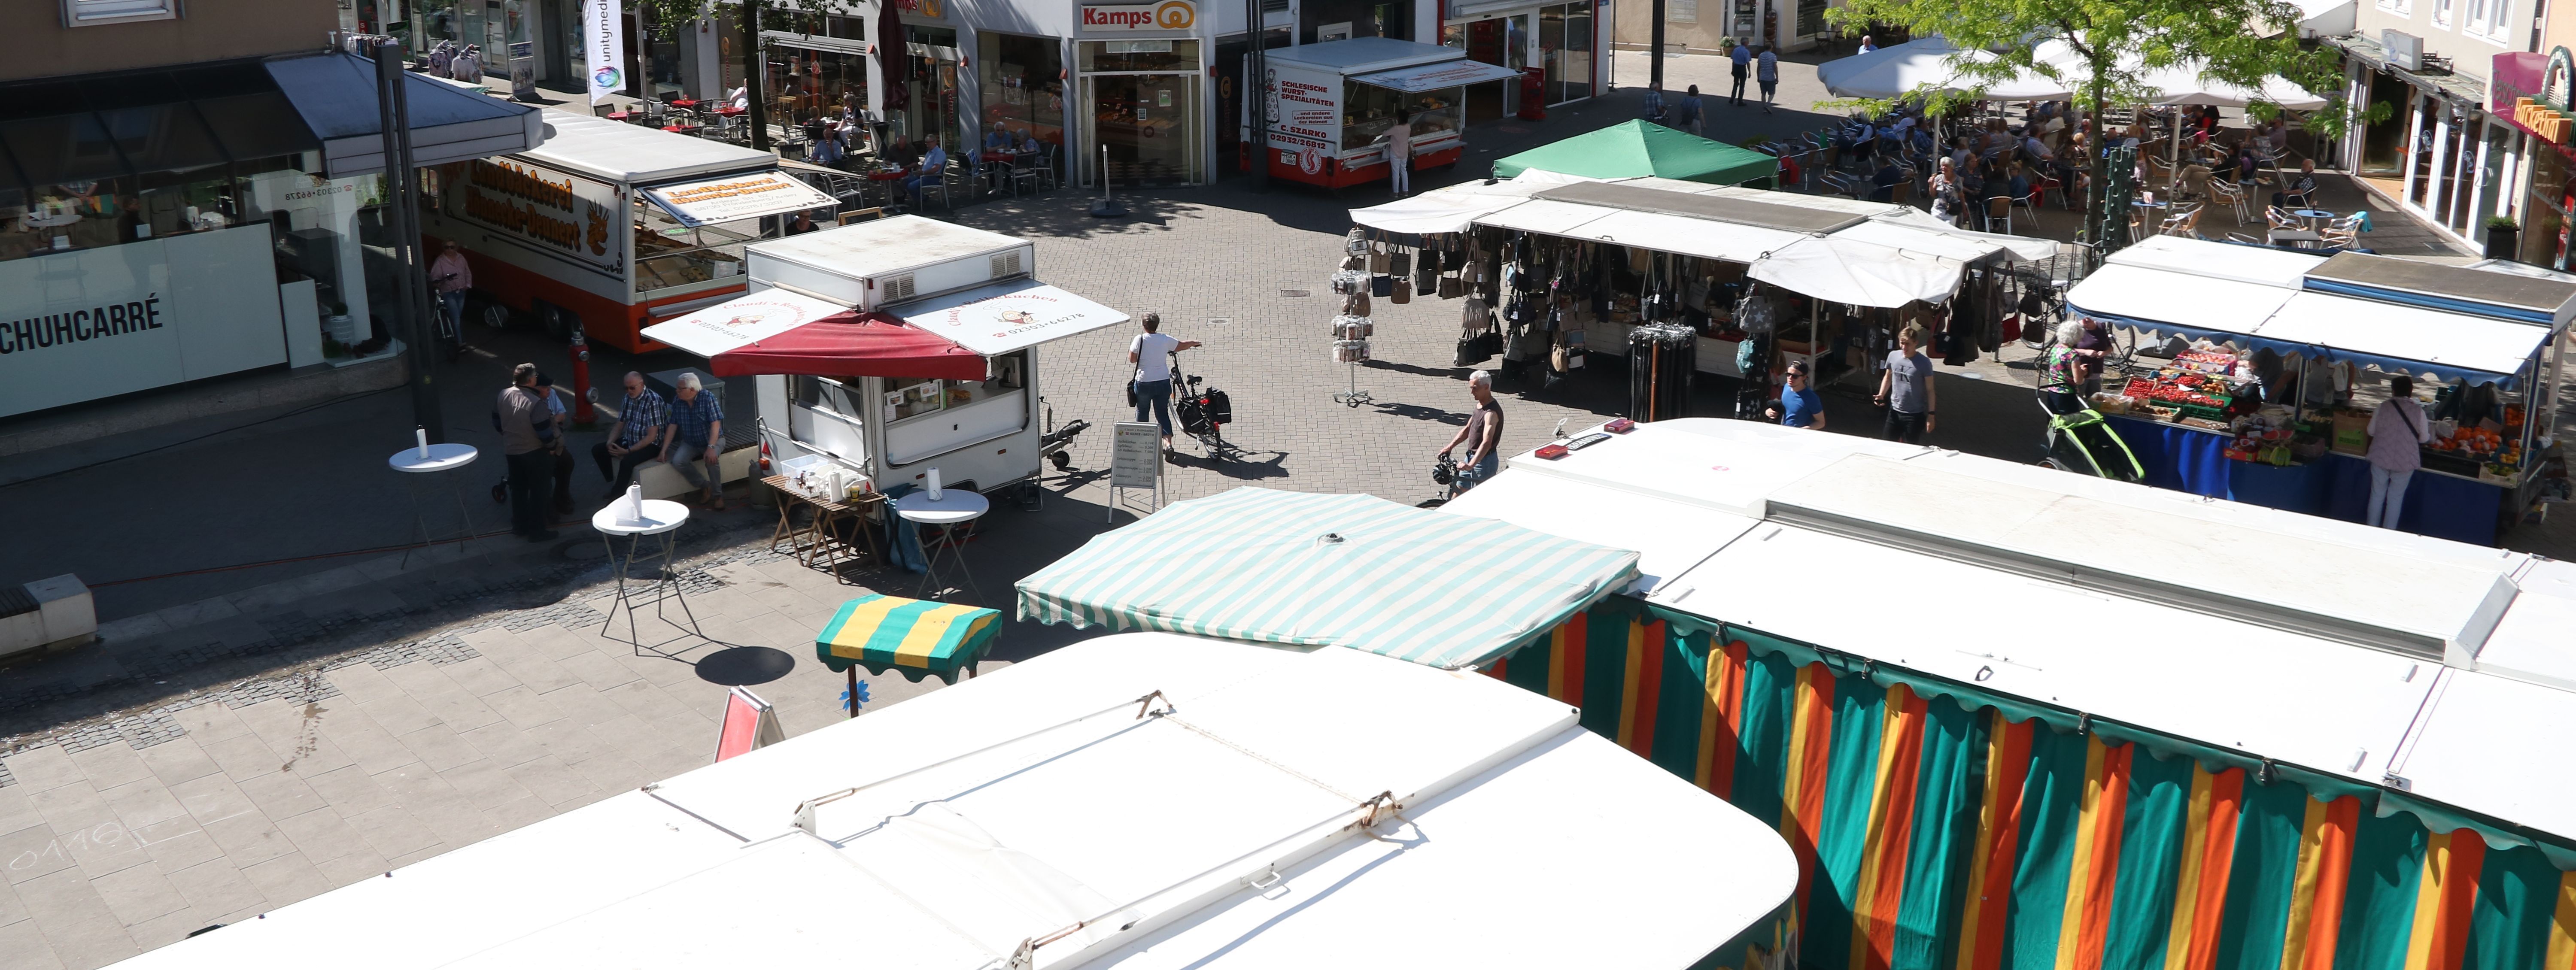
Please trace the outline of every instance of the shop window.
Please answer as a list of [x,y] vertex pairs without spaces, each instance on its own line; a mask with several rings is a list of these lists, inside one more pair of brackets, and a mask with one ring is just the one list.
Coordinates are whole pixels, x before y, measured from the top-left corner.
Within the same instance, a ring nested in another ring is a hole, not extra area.
[[743,246],[762,237],[761,219],[747,219],[693,228],[682,225],[668,213],[639,194],[630,203],[637,215],[635,227],[636,288],[640,298],[660,291],[684,288],[739,276],[743,271]]
[[1137,40],[1128,41],[1085,42],[1080,45],[1079,67],[1083,73],[1119,72],[1194,72],[1199,68],[1197,40]]
[[997,151],[1006,143],[1015,153],[1039,146],[1054,160],[1061,157],[1064,147],[1065,93],[1060,42],[1052,38],[986,33],[979,35],[980,107],[985,134],[983,142],[988,151]]
[[1411,94],[1364,84],[1346,83],[1344,93],[1343,151],[1355,151],[1380,143],[1400,111],[1409,113],[1412,138],[1418,144],[1441,132],[1456,130],[1459,126],[1459,89],[1447,89]]
[[67,27],[80,27],[157,20],[176,19],[179,0],[61,0],[64,22]]
[[1023,351],[989,358],[989,376],[986,380],[966,381],[914,378],[887,378],[884,384],[884,403],[889,422],[900,422],[937,413],[952,411],[1003,398],[1012,392],[1024,389],[1027,372],[1027,354]]

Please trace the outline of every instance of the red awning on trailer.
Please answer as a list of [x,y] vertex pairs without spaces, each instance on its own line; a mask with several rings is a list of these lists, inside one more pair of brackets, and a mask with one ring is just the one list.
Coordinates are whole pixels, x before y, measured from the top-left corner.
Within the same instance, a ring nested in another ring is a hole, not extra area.
[[643,336],[705,356],[715,376],[782,374],[840,377],[866,376],[980,380],[987,376],[987,361],[980,355],[944,337],[905,324],[900,318],[878,313],[859,313],[831,302],[783,290],[769,290],[708,307],[646,329]]

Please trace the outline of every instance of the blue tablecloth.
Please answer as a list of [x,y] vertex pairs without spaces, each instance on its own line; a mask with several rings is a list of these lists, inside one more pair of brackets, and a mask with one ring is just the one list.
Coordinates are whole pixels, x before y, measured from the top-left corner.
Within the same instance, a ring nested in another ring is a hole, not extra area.
[[[2230,460],[2224,456],[2228,435],[2121,416],[2110,416],[2110,423],[2136,457],[2151,486],[2359,523],[2370,489],[2370,465],[2356,456],[2333,452],[2310,464],[2284,467]],[[2433,473],[2417,473],[2410,480],[2399,520],[2400,530],[2487,546],[2497,545],[2497,521],[2507,491],[2502,486]]]

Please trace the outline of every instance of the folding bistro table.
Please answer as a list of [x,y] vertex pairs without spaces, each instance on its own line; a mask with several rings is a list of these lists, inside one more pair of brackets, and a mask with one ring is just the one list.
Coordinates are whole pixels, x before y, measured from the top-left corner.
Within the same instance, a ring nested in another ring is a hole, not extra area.
[[876,676],[895,669],[914,683],[931,674],[953,685],[961,668],[969,678],[994,642],[1002,616],[994,609],[878,595],[870,595],[846,601],[815,637],[817,658],[831,670],[847,674],[852,695],[856,697],[857,667],[863,666]]

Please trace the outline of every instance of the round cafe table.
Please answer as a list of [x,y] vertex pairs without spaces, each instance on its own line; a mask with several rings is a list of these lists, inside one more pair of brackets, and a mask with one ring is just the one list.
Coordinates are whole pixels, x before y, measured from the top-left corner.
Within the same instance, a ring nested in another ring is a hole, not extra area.
[[[611,632],[620,608],[625,610],[630,635],[622,641],[630,644],[638,655],[690,635],[706,639],[688,606],[674,569],[676,531],[686,524],[691,512],[688,506],[669,500],[648,499],[642,502],[642,519],[634,522],[624,521],[625,498],[619,497],[595,513],[590,524],[603,538],[616,579],[616,592],[601,634],[615,640]],[[636,621],[637,606],[649,594],[658,619],[684,633],[651,645],[642,643]],[[642,545],[645,536],[661,536],[658,574],[651,586],[630,590],[628,581],[636,560],[651,553]],[[664,612],[665,601],[677,601],[687,622],[671,619]],[[619,558],[614,542],[622,536],[629,544],[623,559]]]
[[989,503],[983,495],[966,489],[946,488],[938,500],[931,499],[927,491],[915,491],[894,500],[891,506],[901,518],[909,522],[939,527],[935,539],[926,549],[925,575],[920,594],[926,597],[933,589],[940,572],[940,557],[944,551],[951,564],[980,602],[983,597],[963,559],[957,536],[957,527],[967,525],[989,512]]
[[[474,446],[455,443],[436,443],[424,449],[416,446],[402,449],[388,458],[388,466],[395,471],[417,476],[460,470],[474,462],[480,453]],[[407,479],[415,511],[415,522],[421,548],[438,543],[427,524],[421,489],[424,483],[435,484],[430,479],[415,477]],[[459,520],[455,541],[461,550],[464,543],[472,535],[471,515],[464,497],[462,474],[451,476],[449,484],[459,510]],[[410,549],[406,549],[403,564],[407,566]]]

